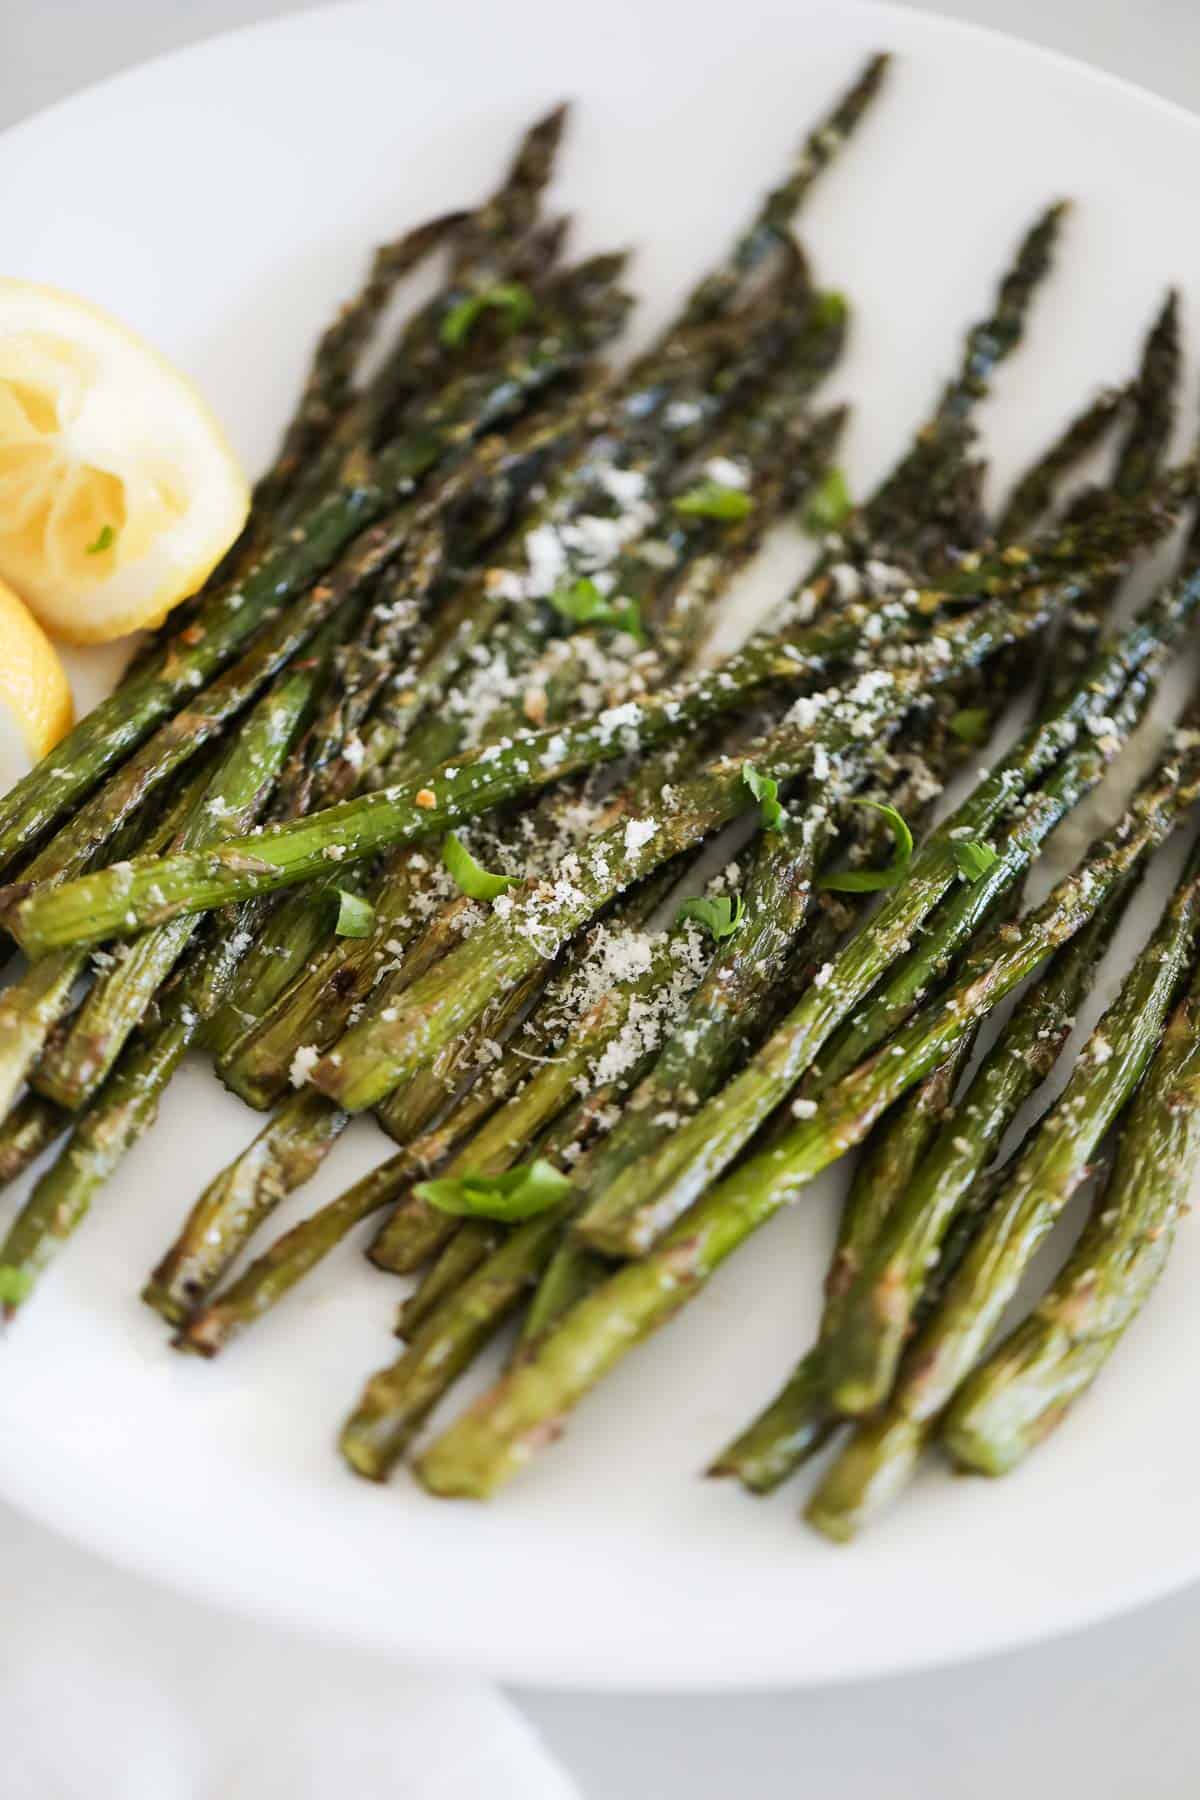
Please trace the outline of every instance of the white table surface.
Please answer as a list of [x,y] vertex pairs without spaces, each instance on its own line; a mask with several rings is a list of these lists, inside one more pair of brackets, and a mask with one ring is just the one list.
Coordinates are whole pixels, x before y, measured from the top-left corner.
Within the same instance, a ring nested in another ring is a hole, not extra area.
[[[1087,1794],[1090,1800],[1181,1800],[1196,1793],[1195,1673],[1200,1661],[1200,1587],[1121,1620],[1038,1648],[932,1674],[802,1693],[711,1699],[589,1697],[520,1690],[512,1695],[579,1781],[587,1800],[727,1800],[734,1791],[762,1800],[795,1800],[803,1792],[831,1800],[965,1800],[1012,1800],[1015,1795]],[[132,63],[230,28],[298,10],[291,0],[0,0],[0,128]],[[1200,95],[1200,9],[1193,0],[943,0],[937,10],[1020,35],[1088,60],[1188,106]],[[174,1596],[139,1594],[147,1629],[169,1657],[172,1644],[219,1638],[222,1622]],[[32,1574],[40,1556],[85,1560],[0,1507],[0,1533],[19,1536]],[[109,1577],[113,1607],[123,1606],[133,1587],[127,1576]]]

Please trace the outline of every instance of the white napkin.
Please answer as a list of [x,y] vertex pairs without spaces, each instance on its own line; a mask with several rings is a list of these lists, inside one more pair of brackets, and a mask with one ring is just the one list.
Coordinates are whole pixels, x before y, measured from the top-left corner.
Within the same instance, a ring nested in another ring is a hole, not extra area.
[[474,1678],[422,1676],[359,1651],[329,1649],[189,1603],[111,1569],[0,1507],[0,1791],[6,1800],[581,1800],[578,1791],[519,1714],[493,1689]]

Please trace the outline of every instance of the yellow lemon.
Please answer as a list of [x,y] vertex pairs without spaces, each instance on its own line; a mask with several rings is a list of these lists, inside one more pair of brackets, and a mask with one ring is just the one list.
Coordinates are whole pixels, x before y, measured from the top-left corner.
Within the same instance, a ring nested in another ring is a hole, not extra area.
[[249,487],[215,417],[189,380],[112,317],[67,292],[27,282],[0,279],[0,572],[53,635],[74,643],[102,643],[158,621],[178,602],[195,591],[240,532],[249,506]]
[[61,739],[73,724],[74,710],[70,686],[60,657],[33,616],[12,590],[0,580],[0,703],[9,708],[31,761],[41,760]]

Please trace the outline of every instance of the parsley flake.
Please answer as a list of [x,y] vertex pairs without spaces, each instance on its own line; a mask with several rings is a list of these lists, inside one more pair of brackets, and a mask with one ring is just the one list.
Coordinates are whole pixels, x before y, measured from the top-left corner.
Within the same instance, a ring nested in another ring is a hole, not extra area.
[[513,333],[529,320],[534,310],[533,295],[522,283],[511,282],[496,284],[478,293],[466,295],[451,308],[443,320],[440,329],[440,341],[448,348],[458,348],[470,334],[481,315],[489,309],[505,314],[505,329]]
[[564,1199],[570,1188],[570,1180],[546,1160],[538,1158],[526,1165],[519,1165],[502,1174],[491,1176],[479,1173],[467,1173],[460,1177],[442,1177],[418,1183],[413,1192],[437,1210],[453,1215],[491,1219],[508,1223],[526,1220],[553,1208]]
[[835,466],[830,468],[813,492],[804,513],[803,522],[806,530],[816,537],[837,531],[853,509],[845,474],[840,467]]
[[891,862],[882,869],[845,869],[826,876],[819,884],[828,891],[865,893],[885,890],[895,886],[902,878],[913,853],[913,839],[911,830],[901,814],[892,806],[864,798],[851,801],[850,804],[869,807],[881,814],[887,823],[893,840],[894,852]]
[[963,708],[956,712],[949,721],[949,729],[952,734],[966,744],[976,746],[985,742],[989,734],[990,716],[987,707]]
[[742,489],[722,484],[706,478],[673,500],[674,511],[682,516],[703,518],[726,522],[740,520],[746,517],[754,507],[752,497]]
[[374,925],[375,915],[373,906],[367,899],[346,889],[340,888],[335,891],[338,907],[334,933],[339,937],[361,939],[370,936]]
[[778,799],[779,784],[775,779],[761,774],[753,763],[747,762],[742,765],[742,778],[760,805],[761,824],[767,829],[776,829],[783,818],[783,808]]
[[982,878],[999,860],[998,854],[988,843],[978,840],[952,840],[952,848],[957,871],[961,878],[969,884],[973,884]]
[[709,930],[714,942],[720,942],[734,935],[741,924],[744,913],[743,897],[739,894],[732,898],[726,895],[710,898],[698,897],[685,901],[680,907],[677,914],[677,922],[694,919]]
[[501,874],[489,872],[478,863],[455,832],[451,832],[444,838],[442,849],[442,861],[461,892],[470,898],[481,901],[488,901],[507,891],[514,883],[514,878]]
[[580,626],[603,625],[625,632],[634,637],[639,644],[645,642],[639,606],[635,600],[622,598],[612,602],[601,593],[594,580],[588,577],[582,577],[557,589],[550,597],[550,604],[562,617]]

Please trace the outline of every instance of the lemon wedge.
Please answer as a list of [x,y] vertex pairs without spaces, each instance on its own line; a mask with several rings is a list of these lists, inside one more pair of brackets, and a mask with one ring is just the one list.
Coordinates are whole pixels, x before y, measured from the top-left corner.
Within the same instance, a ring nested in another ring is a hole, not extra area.
[[0,580],[0,705],[7,708],[29,759],[35,762],[47,754],[65,735],[73,723],[74,711],[70,685],[59,655],[31,613],[7,585]]
[[67,292],[16,280],[0,280],[0,578],[6,579],[53,635],[77,644],[102,643],[161,620],[174,604],[196,591],[241,530],[249,505],[248,485],[219,425],[190,381],[109,315]]

